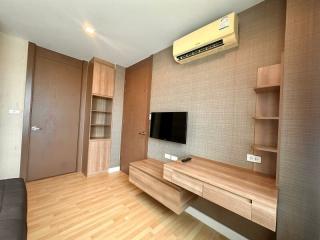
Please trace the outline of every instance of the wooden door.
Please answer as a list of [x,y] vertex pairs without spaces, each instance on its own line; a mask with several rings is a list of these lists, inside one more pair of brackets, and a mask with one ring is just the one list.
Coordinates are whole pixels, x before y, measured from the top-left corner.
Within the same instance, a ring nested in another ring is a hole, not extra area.
[[128,173],[129,169],[129,164],[134,161],[141,160],[147,157],[147,149],[149,126],[149,119],[148,121],[149,111],[150,96],[152,73],[152,56],[126,69],[126,77],[124,97],[122,138],[120,163],[121,171]]
[[79,128],[81,84],[82,76],[82,61],[65,56],[42,48],[36,47],[36,54],[33,85],[33,91],[31,121],[31,126],[27,180],[33,180],[72,172],[76,172],[78,134]]

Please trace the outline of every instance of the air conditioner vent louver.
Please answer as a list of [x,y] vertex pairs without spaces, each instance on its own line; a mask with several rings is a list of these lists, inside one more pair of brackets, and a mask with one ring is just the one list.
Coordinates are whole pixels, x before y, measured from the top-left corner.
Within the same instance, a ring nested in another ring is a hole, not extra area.
[[231,13],[197,30],[186,35],[178,40],[174,41],[173,46],[173,56],[176,62],[183,64],[214,54],[234,48],[239,45],[238,24],[238,18],[235,13]]
[[192,57],[199,54],[213,49],[224,45],[223,41],[222,39],[207,45],[191,51],[181,55],[177,57],[178,60],[182,60],[187,58]]

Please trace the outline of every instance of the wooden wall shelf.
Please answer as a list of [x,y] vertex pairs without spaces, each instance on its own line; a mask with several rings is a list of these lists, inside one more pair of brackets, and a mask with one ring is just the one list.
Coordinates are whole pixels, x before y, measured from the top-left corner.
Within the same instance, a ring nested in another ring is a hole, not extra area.
[[111,113],[110,111],[96,110],[91,110],[91,112],[98,113],[112,114]]
[[111,125],[109,124],[91,124],[91,126],[96,127],[111,127]]
[[92,94],[92,96],[104,98],[112,99],[112,97],[104,94],[100,94],[94,93],[96,94]]
[[110,140],[110,138],[98,137],[93,137],[89,140]]
[[279,117],[268,117],[257,116],[253,117],[255,120],[279,120]]
[[280,85],[268,85],[264,86],[261,86],[257,87],[254,89],[256,93],[259,93],[271,91],[279,91],[280,89]]
[[278,152],[277,147],[268,146],[258,145],[253,145],[253,149],[255,150],[267,152],[277,153]]
[[277,64],[273,65],[258,68],[257,81],[257,87],[255,88],[256,96],[256,112],[254,117],[255,121],[255,130],[254,143],[252,147],[254,154],[261,156],[261,163],[254,163],[253,166],[254,171],[260,172],[272,176],[276,178],[277,174],[278,158],[279,133],[280,111],[282,68],[282,64]]

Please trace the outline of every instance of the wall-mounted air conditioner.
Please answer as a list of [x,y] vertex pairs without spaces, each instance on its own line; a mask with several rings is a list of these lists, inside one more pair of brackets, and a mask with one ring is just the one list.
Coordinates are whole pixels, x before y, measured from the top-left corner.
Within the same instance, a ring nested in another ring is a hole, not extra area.
[[236,13],[232,13],[215,21],[177,40],[173,44],[173,54],[175,61],[181,64],[189,62],[203,57],[236,47],[238,46],[238,19]]

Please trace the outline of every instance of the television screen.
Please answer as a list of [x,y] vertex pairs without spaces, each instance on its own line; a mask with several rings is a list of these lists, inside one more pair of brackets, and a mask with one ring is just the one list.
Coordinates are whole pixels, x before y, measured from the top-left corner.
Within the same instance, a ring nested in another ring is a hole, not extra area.
[[151,118],[150,137],[153,138],[185,144],[186,143],[187,121],[187,112],[151,112]]

